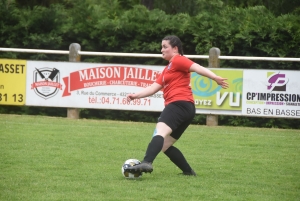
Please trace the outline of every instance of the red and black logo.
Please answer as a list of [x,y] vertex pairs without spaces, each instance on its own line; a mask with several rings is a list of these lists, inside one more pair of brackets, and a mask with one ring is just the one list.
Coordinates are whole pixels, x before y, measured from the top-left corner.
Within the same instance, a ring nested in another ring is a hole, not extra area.
[[33,71],[33,82],[31,85],[31,89],[33,89],[37,95],[45,99],[51,98],[57,94],[59,90],[62,90],[62,86],[59,81],[60,81],[60,74],[58,69],[54,68],[53,68],[43,67],[45,68],[40,68]]

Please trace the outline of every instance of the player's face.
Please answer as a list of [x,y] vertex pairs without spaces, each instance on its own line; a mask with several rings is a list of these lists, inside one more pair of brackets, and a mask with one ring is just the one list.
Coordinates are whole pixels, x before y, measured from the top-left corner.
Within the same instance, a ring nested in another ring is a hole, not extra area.
[[162,40],[162,48],[161,50],[163,59],[167,60],[171,60],[171,59],[178,51],[177,52],[177,47],[172,47],[169,42],[169,40]]

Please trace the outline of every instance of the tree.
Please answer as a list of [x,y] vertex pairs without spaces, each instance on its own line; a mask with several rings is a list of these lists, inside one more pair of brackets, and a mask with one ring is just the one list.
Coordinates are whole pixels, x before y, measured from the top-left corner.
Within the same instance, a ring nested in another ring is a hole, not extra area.
[[28,7],[33,8],[35,6],[42,6],[49,7],[51,4],[56,3],[62,3],[62,0],[15,0],[16,4],[20,7]]
[[152,10],[153,9],[154,1],[155,0],[141,0],[141,4],[145,6],[148,10]]
[[278,16],[279,15],[284,14],[291,13],[295,11],[300,9],[300,1],[298,0],[224,0],[224,3],[229,6],[245,8],[246,7],[258,6],[260,5],[264,6],[273,13]]

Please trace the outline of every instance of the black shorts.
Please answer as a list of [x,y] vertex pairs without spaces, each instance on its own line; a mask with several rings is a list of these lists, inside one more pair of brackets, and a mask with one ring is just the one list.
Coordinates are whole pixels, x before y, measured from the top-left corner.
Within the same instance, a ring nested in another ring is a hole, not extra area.
[[181,136],[182,134],[191,123],[195,115],[195,107],[194,103],[186,101],[177,101],[169,104],[165,107],[160,116],[158,119],[158,122],[162,122],[169,126],[172,130],[171,136],[175,139],[178,140]]

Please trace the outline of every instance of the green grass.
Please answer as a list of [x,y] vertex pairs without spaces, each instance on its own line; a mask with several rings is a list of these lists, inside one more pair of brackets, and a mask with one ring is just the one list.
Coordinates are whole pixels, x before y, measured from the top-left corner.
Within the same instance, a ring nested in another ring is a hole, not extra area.
[[154,163],[154,172],[150,174],[144,174],[140,180],[126,180],[121,173],[121,166],[126,159],[133,158],[142,159],[146,148],[151,138],[155,124],[149,123],[124,122],[114,121],[56,118],[35,116],[0,115],[0,201],[19,201],[71,200],[88,201],[99,200],[103,201],[132,200],[151,201],[155,200],[190,201],[208,200],[233,201],[237,200],[272,201],[292,201],[300,200],[300,130],[292,130],[231,127],[212,127],[191,125],[176,145],[185,155],[191,165],[198,175],[197,177],[179,176],[180,170],[171,163],[164,154],[159,154]]

